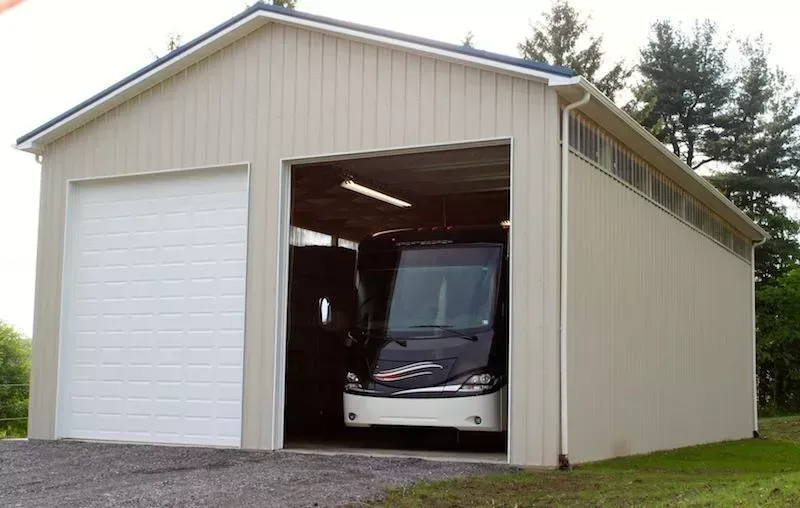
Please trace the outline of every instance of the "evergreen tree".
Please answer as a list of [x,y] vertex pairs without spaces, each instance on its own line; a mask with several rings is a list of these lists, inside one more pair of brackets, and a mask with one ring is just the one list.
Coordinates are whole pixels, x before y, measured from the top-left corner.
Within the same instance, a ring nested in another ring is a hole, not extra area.
[[718,36],[715,24],[707,22],[695,24],[692,31],[685,33],[670,22],[658,22],[640,56],[641,81],[633,90],[634,99],[628,108],[635,117],[694,170],[712,162],[714,171],[709,179],[725,196],[746,213],[770,235],[769,241],[755,251],[754,265],[756,280],[757,360],[760,404],[765,408],[783,411],[800,409],[800,371],[795,367],[800,355],[800,336],[797,329],[797,304],[800,252],[798,237],[800,224],[790,216],[786,207],[800,205],[800,118],[798,114],[800,95],[784,72],[770,67],[768,50],[762,38],[741,43],[735,62],[743,62],[735,67],[727,58],[728,41]]
[[473,48],[475,47],[473,42],[474,36],[473,32],[472,31],[468,31],[465,35],[465,36],[461,43],[463,47]]
[[639,72],[642,81],[632,89],[634,100],[626,107],[630,113],[689,166],[696,169],[719,158],[717,144],[721,131],[720,121],[730,100],[733,83],[730,77],[730,69],[726,57],[728,42],[718,36],[716,25],[708,20],[696,23],[688,35],[670,21],[659,21],[653,25],[650,40],[640,52]]
[[297,0],[268,0],[267,3],[277,6],[282,7],[289,9],[296,9]]
[[[602,76],[598,75],[603,62],[604,53],[602,48],[603,40],[602,36],[594,36],[589,33],[588,20],[581,17],[579,12],[569,4],[567,0],[556,0],[550,11],[542,13],[543,21],[532,26],[533,34],[517,46],[524,59],[534,60],[567,67],[583,76],[605,94],[613,100],[617,92],[621,90],[632,73],[632,69],[626,67],[621,61],[614,64],[610,70]],[[583,40],[588,40],[588,45],[580,50],[579,43]]]
[[740,52],[746,61],[737,77],[731,96],[731,105],[719,121],[721,133],[714,147],[714,157],[725,163],[728,169],[715,172],[710,179],[731,201],[744,211],[772,236],[765,245],[756,251],[756,276],[759,283],[768,282],[787,270],[796,266],[800,258],[800,246],[797,239],[800,225],[788,216],[786,207],[788,203],[800,204],[800,119],[797,112],[800,105],[800,95],[786,75],[779,69],[771,69],[768,62],[768,51],[762,38],[742,43]]

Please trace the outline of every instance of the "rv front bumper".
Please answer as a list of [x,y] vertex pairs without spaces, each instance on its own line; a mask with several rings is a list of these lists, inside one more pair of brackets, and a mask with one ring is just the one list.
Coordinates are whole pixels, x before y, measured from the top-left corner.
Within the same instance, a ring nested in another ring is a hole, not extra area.
[[343,394],[345,425],[352,427],[364,427],[380,425],[393,426],[447,427],[465,431],[478,431],[497,432],[506,430],[507,402],[507,387],[488,394],[471,396],[434,398],[410,398],[380,397],[347,393]]

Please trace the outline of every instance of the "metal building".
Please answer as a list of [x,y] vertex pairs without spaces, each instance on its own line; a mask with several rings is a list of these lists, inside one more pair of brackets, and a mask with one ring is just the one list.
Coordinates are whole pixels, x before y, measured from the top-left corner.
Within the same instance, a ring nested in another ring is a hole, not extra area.
[[[35,439],[73,438],[277,449],[282,447],[286,248],[289,233],[288,188],[291,166],[349,158],[432,153],[454,149],[507,146],[510,151],[511,253],[511,342],[508,459],[512,464],[554,466],[566,455],[573,463],[753,435],[758,425],[755,412],[752,250],[766,233],[585,80],[565,69],[258,4],[18,139],[17,148],[41,156],[42,172],[29,433]],[[192,263],[189,244],[205,246],[212,264]],[[159,379],[136,377],[159,366]],[[161,409],[178,404],[181,414],[170,416]],[[196,332],[188,350],[184,339]]]

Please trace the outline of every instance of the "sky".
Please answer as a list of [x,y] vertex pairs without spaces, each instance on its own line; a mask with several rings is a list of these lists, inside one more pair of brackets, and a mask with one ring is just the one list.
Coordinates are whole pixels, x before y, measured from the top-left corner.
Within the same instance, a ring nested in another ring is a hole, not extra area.
[[[169,34],[180,34],[186,42],[246,8],[246,0],[27,0],[0,15],[0,319],[10,323],[28,335],[32,334],[40,169],[33,156],[10,148],[16,138],[152,61],[155,54],[163,54]],[[773,61],[800,82],[800,60],[797,56],[796,7],[788,0],[762,0],[758,2],[736,2],[716,0],[672,0],[666,3],[635,0],[572,0],[572,4],[591,18],[591,30],[604,36],[607,59],[635,61],[639,48],[646,42],[650,25],[660,18],[690,23],[695,19],[709,18],[717,22],[723,31],[735,31],[738,36],[751,36],[763,33],[773,49]],[[474,44],[481,49],[517,56],[517,44],[530,33],[529,23],[550,7],[550,0],[410,0],[297,0],[299,10],[450,42],[460,42],[468,30],[474,33]]]

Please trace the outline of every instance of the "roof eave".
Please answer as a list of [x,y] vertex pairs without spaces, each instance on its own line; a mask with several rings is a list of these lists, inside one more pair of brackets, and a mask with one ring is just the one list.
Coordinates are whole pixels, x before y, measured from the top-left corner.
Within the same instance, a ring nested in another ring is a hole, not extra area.
[[[603,118],[594,118],[615,134],[613,126],[609,126],[609,121],[618,124],[617,131],[624,127],[627,135],[626,139],[635,138],[661,159],[669,164],[672,174],[667,174],[679,183],[684,184],[702,201],[754,242],[769,238],[769,234],[758,225],[728,199],[707,180],[695,172],[628,114],[617,106],[591,83],[582,77],[575,77],[564,82],[551,84],[562,95],[571,90],[582,96],[586,91],[591,95],[593,103],[598,104]],[[662,170],[668,169],[653,162],[652,158],[639,154]],[[591,103],[581,108],[591,116]]]

